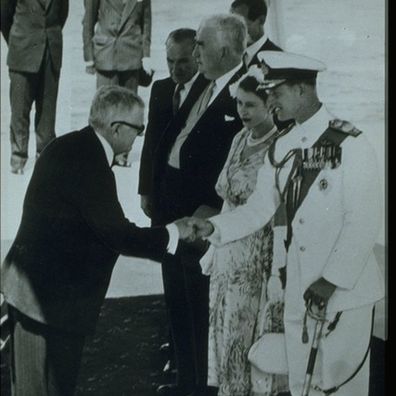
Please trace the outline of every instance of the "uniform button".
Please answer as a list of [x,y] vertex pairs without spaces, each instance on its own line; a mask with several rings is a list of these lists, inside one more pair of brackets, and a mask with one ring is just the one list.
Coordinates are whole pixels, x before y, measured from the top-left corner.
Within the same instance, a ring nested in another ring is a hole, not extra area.
[[304,224],[304,222],[305,222],[303,218],[300,218],[299,221],[300,224]]
[[307,249],[303,246],[301,246],[300,249],[301,252],[303,252]]
[[308,141],[307,140],[307,137],[302,137],[301,141],[304,142]]

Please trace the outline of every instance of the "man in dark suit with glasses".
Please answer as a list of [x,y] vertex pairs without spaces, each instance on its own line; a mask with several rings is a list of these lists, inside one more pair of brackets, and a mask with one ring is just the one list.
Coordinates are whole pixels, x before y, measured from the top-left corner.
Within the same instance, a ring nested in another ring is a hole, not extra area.
[[178,228],[178,223],[152,228],[140,228],[126,219],[117,197],[115,178],[111,168],[114,156],[131,150],[135,138],[143,133],[144,104],[142,100],[130,90],[115,85],[99,88],[94,98],[90,114],[88,127],[59,137],[46,147],[36,164],[25,197],[21,223],[16,238],[2,265],[1,272],[1,290],[8,304],[11,330],[11,379],[13,395],[52,396],[72,396],[74,392],[86,335],[93,333],[116,260],[120,254],[130,256],[145,257],[160,261],[167,254],[175,252],[179,240],[185,233],[186,227]]

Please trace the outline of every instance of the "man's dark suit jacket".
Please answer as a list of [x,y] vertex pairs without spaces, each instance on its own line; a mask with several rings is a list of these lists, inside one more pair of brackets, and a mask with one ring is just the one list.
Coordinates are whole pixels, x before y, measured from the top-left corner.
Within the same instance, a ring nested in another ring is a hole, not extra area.
[[59,72],[62,62],[62,30],[68,14],[69,0],[1,0],[1,29],[8,46],[7,64],[10,69],[21,72],[38,73],[43,59],[45,50],[48,48],[54,69]]
[[[139,182],[138,193],[141,195],[147,195],[152,196],[153,191],[152,187],[153,177],[152,171],[154,158],[154,154],[157,150],[160,141],[163,136],[164,131],[171,134],[171,128],[166,130],[168,125],[174,117],[172,105],[172,99],[176,85],[172,78],[168,77],[154,82],[152,86],[150,97],[148,117],[148,123],[145,134],[145,138],[141,156]],[[185,100],[182,104],[179,110],[185,114],[189,112],[192,106],[209,82],[202,75],[198,75],[191,88]]]
[[[154,156],[153,167],[154,211],[161,219],[160,223],[165,223],[174,218],[192,215],[199,206],[205,205],[220,209],[223,202],[214,189],[219,174],[225,162],[234,136],[242,128],[242,124],[238,116],[235,99],[230,96],[228,86],[240,78],[243,68],[241,68],[231,79],[208,107],[192,129],[180,150],[180,169],[182,184],[182,189],[177,197],[178,213],[163,213],[163,203],[167,198],[159,190],[167,165],[168,157],[177,136],[185,124],[189,112],[181,109],[165,129],[159,142]],[[191,108],[187,102],[186,109]]]
[[152,190],[151,186],[152,182],[152,168],[153,152],[156,148],[162,133],[170,121],[173,117],[172,99],[176,85],[172,78],[169,77],[164,79],[155,81],[152,86],[150,96],[148,115],[148,123],[145,133],[145,137],[141,157],[139,175],[139,180],[138,193],[141,195],[150,195]]
[[163,259],[169,239],[166,228],[139,228],[126,219],[117,198],[115,177],[107,161],[103,147],[92,129],[88,128],[59,137],[46,147],[37,162],[25,196],[22,219],[16,238],[3,263],[1,272],[2,290],[8,303],[35,320],[70,332],[89,333],[93,331],[107,290],[113,268],[119,254],[150,258],[159,261]]
[[257,56],[258,53],[262,51],[282,51],[282,49],[270,40],[268,38],[256,53],[250,62],[248,66],[249,67],[253,65],[259,65],[261,64]]

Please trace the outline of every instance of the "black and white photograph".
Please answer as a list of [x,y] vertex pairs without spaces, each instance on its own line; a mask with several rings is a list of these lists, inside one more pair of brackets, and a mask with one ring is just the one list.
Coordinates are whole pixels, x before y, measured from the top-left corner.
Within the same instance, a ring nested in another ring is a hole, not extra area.
[[1,396],[386,396],[387,392],[388,298],[387,157],[388,1],[380,0],[1,0],[1,135],[0,200]]

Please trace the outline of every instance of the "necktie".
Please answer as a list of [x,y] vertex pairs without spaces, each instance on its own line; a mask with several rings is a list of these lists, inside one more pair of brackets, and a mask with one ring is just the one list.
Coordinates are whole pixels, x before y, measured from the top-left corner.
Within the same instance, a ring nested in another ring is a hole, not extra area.
[[180,106],[181,97],[180,93],[183,88],[184,88],[184,84],[177,84],[172,98],[172,104],[173,114],[176,114]]
[[212,96],[214,89],[216,85],[215,81],[212,81],[204,92],[203,96],[202,96],[200,104],[198,108],[197,114],[200,115],[205,111],[208,106],[210,100]]

